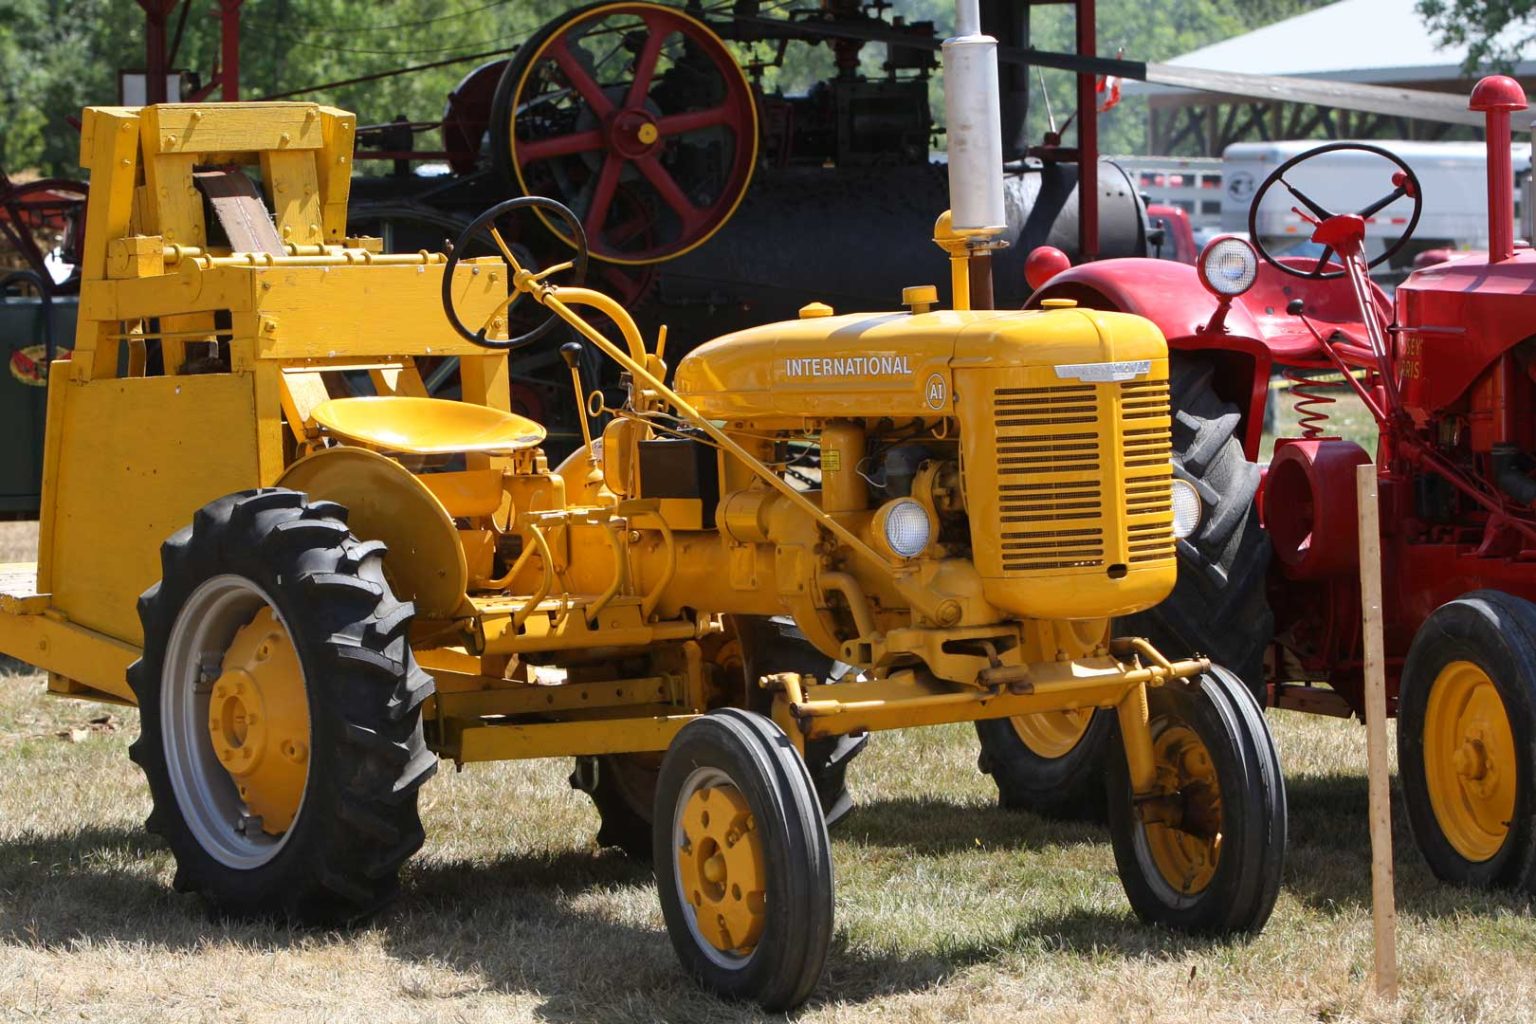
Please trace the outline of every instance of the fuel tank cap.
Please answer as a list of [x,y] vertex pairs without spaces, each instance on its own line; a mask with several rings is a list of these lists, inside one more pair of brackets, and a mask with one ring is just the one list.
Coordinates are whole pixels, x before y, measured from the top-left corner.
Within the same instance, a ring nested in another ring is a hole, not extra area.
[[802,319],[829,317],[835,313],[832,307],[822,302],[811,302],[800,308],[797,315]]
[[1041,307],[1047,309],[1060,309],[1075,308],[1078,304],[1075,299],[1067,298],[1048,298],[1041,301]]

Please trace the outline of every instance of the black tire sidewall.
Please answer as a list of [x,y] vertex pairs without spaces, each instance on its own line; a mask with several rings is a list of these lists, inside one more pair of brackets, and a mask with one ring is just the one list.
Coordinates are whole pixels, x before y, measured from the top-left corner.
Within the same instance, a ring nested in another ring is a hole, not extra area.
[[[732,708],[708,714],[684,727],[668,749],[658,781],[654,831],[653,857],[660,900],[669,935],[685,967],[709,989],[729,998],[753,999],[772,1011],[791,1007],[806,998],[820,974],[832,932],[832,868],[826,830],[809,776],[798,753],[783,732],[762,716]],[[677,860],[672,833],[676,801],[687,778],[702,766],[722,771],[744,796],[758,824],[757,833],[762,840],[769,913],[755,951],[741,968],[729,969],[716,964],[700,950],[689,926],[690,908],[680,899],[677,882]]]
[[999,802],[1005,808],[1030,811],[1049,817],[1072,820],[1101,820],[1105,810],[1104,772],[1109,744],[1115,735],[1114,710],[1097,709],[1079,741],[1067,753],[1057,757],[1042,756],[1029,747],[1014,728],[1011,718],[977,720],[976,729],[981,745],[981,770],[992,775],[999,791]]
[[1184,906],[1170,906],[1146,876],[1157,868],[1142,859],[1136,848],[1136,834],[1142,827],[1131,796],[1124,748],[1116,727],[1116,742],[1112,743],[1107,797],[1112,845],[1122,881],[1133,908],[1144,921],[1191,933],[1214,935],[1258,931],[1267,920],[1278,894],[1286,836],[1286,805],[1278,758],[1259,706],[1240,679],[1216,667],[1196,679],[1148,689],[1150,719],[1166,716],[1193,729],[1212,756],[1222,799],[1222,844],[1218,865],[1210,884]]
[[[1432,873],[1444,881],[1473,887],[1512,886],[1536,892],[1536,798],[1531,785],[1536,778],[1536,605],[1498,591],[1478,591],[1441,606],[1423,624],[1415,636],[1405,662],[1399,690],[1398,719],[1399,774],[1411,832]],[[1430,802],[1424,755],[1424,740],[1431,689],[1441,670],[1452,661],[1468,661],[1481,667],[1497,689],[1510,725],[1517,757],[1516,803],[1508,834],[1498,852],[1487,861],[1473,862],[1460,855],[1445,836]]]

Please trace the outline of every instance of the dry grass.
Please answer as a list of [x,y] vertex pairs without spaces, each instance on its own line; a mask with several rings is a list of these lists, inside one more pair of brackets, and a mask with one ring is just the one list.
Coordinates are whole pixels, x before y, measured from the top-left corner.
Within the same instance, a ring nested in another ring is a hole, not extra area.
[[[350,934],[313,934],[209,921],[195,899],[170,892],[171,858],[141,830],[147,791],[124,751],[137,729],[134,713],[76,743],[59,737],[101,709],[45,697],[36,676],[0,681],[0,1019],[120,1021],[736,1021],[758,1015],[698,993],[675,966],[647,870],[590,846],[597,821],[585,798],[567,789],[564,763],[508,764],[442,772],[423,792],[428,846],[408,867],[401,905],[373,926]],[[1309,1021],[1528,1021],[1536,1016],[1536,923],[1524,898],[1449,890],[1430,879],[1401,825],[1396,834],[1404,1000],[1396,1007],[1376,1006],[1368,995],[1370,936],[1363,732],[1347,723],[1275,713],[1292,805],[1292,838],[1285,888],[1267,931],[1252,942],[1202,942],[1140,926],[1127,910],[1102,830],[998,811],[987,779],[976,774],[974,734],[960,727],[879,736],[850,773],[860,808],[835,831],[834,854],[839,881],[836,943],[818,994],[796,1017],[808,1021]],[[20,526],[2,526],[0,559],[24,556],[28,535]]]

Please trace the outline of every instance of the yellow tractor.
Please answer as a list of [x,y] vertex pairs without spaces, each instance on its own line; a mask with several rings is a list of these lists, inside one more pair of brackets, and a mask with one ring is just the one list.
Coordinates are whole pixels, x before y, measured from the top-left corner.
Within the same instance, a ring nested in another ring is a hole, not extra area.
[[[1212,935],[1260,929],[1276,898],[1287,825],[1283,784],[1262,714],[1240,681],[1202,658],[1180,660],[1111,630],[1112,620],[1160,601],[1174,585],[1176,535],[1193,530],[1200,503],[1171,473],[1166,343],[1146,319],[1055,304],[1028,313],[969,309],[969,267],[983,259],[990,235],[941,216],[937,239],[952,256],[954,309],[937,309],[934,287],[910,288],[903,311],[841,315],[813,302],[796,319],[716,339],[681,359],[668,385],[663,333],[649,346],[621,307],[598,291],[554,283],[586,262],[581,220],[551,200],[516,198],[485,213],[447,253],[383,254],[376,240],[345,235],[353,115],[307,103],[88,108],[81,150],[92,181],[77,347],[51,373],[39,562],[3,570],[0,650],[47,670],[52,692],[139,706],[143,731],[132,750],[154,797],[148,824],[174,851],[177,884],[228,914],[334,925],[360,919],[397,895],[399,867],[424,842],[416,798],[437,763],[568,756],[603,817],[603,840],[652,859],[666,927],[683,965],[712,991],[782,1009],[804,1001],[820,975],[832,932],[833,886],[826,818],[847,808],[841,772],[870,731],[1008,717],[1068,730],[1090,708],[1114,709],[1119,741],[1108,793],[1115,857],[1133,908],[1145,920]],[[507,350],[540,342],[567,324],[574,391],[603,429],[557,467],[545,459],[542,427],[508,411]],[[536,209],[576,246],[574,264],[532,271],[505,241],[508,218]],[[578,346],[592,345],[626,371],[623,402],[583,393]],[[428,397],[421,367],[457,359],[461,397]],[[482,237],[500,256],[463,258]],[[547,320],[513,338],[529,310]]]

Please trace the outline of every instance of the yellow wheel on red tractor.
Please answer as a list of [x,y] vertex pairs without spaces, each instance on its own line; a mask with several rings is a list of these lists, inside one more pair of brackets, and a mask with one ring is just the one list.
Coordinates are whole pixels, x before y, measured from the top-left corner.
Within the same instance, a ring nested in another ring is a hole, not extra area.
[[154,806],[146,826],[166,839],[176,857],[176,889],[200,893],[222,914],[324,925],[344,924],[377,910],[398,891],[398,868],[423,842],[415,794],[437,763],[424,744],[420,706],[433,691],[433,680],[416,665],[407,641],[412,606],[395,600],[383,573],[383,545],[351,536],[342,507],[286,490],[270,489],[233,494],[208,504],[162,548],[163,578],[140,599],[144,654],[128,671],[141,711],[142,733],[129,752],[148,778]]
[[833,926],[833,877],[826,827],[810,776],[789,738],[771,720],[759,714],[732,708],[713,712],[684,726],[667,750],[659,776],[655,807],[654,862],[660,900],[669,935],[683,965],[707,988],[725,997],[754,1001],[772,1012],[790,1009],[808,998],[823,970]]
[[1413,836],[1432,871],[1443,880],[1480,887],[1505,886],[1536,893],[1536,798],[1530,789],[1536,780],[1536,605],[1498,591],[1478,591],[1441,606],[1423,623],[1406,658],[1399,693],[1398,716],[1399,770]]
[[1217,666],[1199,677],[1148,689],[1148,706],[1157,792],[1137,798],[1131,792],[1125,752],[1116,728],[1110,751],[1108,814],[1112,843],[1123,886],[1135,912],[1146,922],[1198,934],[1217,935],[1258,932],[1268,919],[1279,891],[1287,833],[1287,807],[1278,757],[1258,703],[1239,679]]

